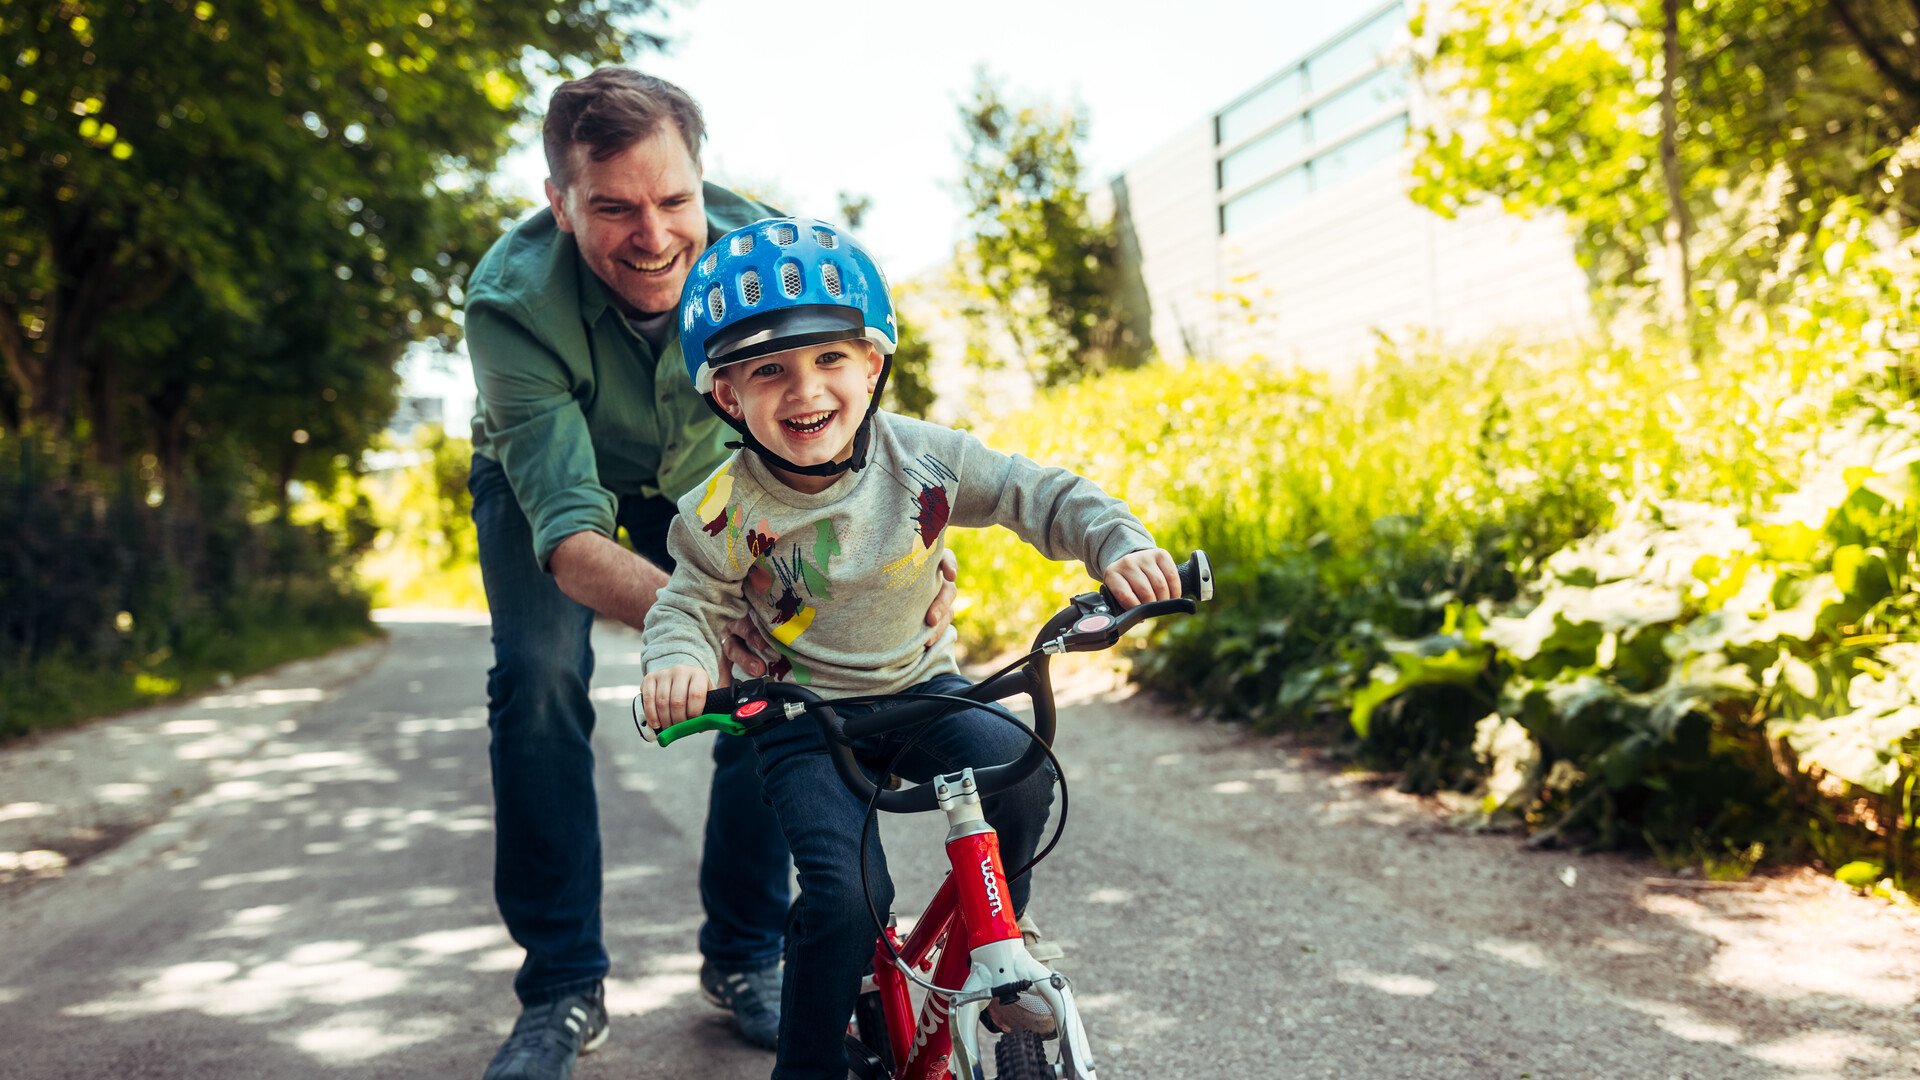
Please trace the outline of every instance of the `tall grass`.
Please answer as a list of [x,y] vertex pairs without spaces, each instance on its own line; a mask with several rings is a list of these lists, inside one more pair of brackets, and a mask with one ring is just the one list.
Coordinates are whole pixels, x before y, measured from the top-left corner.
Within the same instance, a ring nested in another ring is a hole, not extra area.
[[[1209,631],[1196,626],[1186,634],[1256,634],[1295,639],[1268,663],[1332,657],[1353,623],[1437,619],[1438,598],[1501,592],[1539,556],[1603,524],[1621,496],[1648,493],[1749,505],[1789,484],[1842,379],[1842,372],[1803,352],[1763,351],[1741,360],[1692,366],[1667,351],[1571,346],[1548,350],[1495,347],[1461,354],[1416,347],[1387,350],[1346,376],[1282,369],[1262,363],[1172,363],[1098,378],[1045,393],[1029,410],[982,423],[978,432],[991,446],[1076,469],[1127,500],[1168,549],[1206,548],[1225,582]],[[1013,644],[1085,579],[1077,568],[1052,565],[1009,534],[998,530],[952,536],[961,564],[963,640],[977,650]],[[1271,702],[1240,703],[1260,714]]]

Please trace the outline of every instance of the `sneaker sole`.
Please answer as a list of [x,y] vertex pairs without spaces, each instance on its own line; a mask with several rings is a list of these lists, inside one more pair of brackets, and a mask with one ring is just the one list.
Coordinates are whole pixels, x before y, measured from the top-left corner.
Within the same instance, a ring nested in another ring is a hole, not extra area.
[[582,1055],[593,1052],[602,1046],[607,1040],[610,1034],[610,1022],[583,1043],[577,1052]]

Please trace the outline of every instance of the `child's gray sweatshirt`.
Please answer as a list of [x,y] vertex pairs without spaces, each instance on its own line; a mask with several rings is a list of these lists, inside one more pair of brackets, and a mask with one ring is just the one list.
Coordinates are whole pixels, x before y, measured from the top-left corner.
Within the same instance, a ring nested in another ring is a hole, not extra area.
[[970,434],[879,411],[865,469],[842,474],[818,495],[795,491],[777,480],[754,452],[739,451],[681,501],[667,541],[678,566],[646,619],[643,641],[645,670],[690,663],[717,679],[723,625],[745,612],[782,654],[772,673],[827,694],[894,693],[956,669],[952,629],[927,649],[925,616],[938,590],[938,564],[947,526],[1007,526],[1053,560],[1079,559],[1096,574],[1127,553],[1153,547],[1152,537],[1121,501],[1102,492],[1094,483],[1067,471],[991,450]]

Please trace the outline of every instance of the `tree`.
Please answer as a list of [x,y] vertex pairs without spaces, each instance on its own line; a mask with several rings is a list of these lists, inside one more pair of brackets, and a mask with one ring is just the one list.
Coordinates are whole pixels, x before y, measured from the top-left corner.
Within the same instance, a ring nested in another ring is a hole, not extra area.
[[[650,6],[650,0],[546,0],[505,6],[469,0],[336,0],[322,5],[269,0],[229,6],[204,0],[43,0],[1,7],[0,112],[0,292],[0,425],[34,423],[62,437],[84,432],[99,457],[111,465],[132,445],[176,456],[181,434],[244,429],[351,398],[370,410],[391,395],[391,369],[409,340],[457,335],[461,283],[505,212],[484,181],[529,109],[533,73],[618,56],[631,37],[615,24]],[[248,436],[282,444],[325,421]],[[357,422],[332,449],[357,450],[366,424]]]
[[1143,323],[1121,299],[1119,243],[1111,221],[1097,221],[1090,209],[1079,152],[1089,124],[1083,109],[1011,104],[1000,95],[999,82],[983,69],[977,73],[973,97],[959,108],[964,137],[961,186],[972,236],[961,253],[960,286],[970,299],[966,316],[983,334],[970,345],[979,360],[986,354],[985,334],[1002,333],[1038,386],[1053,385],[1106,369],[1132,367],[1144,362],[1151,350]]
[[1912,208],[1911,194],[1885,172],[1889,149],[1920,120],[1920,98],[1871,60],[1841,14],[1860,14],[1865,39],[1885,43],[1916,25],[1909,0],[1628,0],[1603,5],[1570,0],[1459,0],[1415,18],[1416,60],[1432,108],[1416,135],[1415,198],[1445,214],[1490,197],[1520,212],[1563,211],[1576,228],[1581,256],[1603,301],[1625,303],[1664,285],[1668,320],[1681,330],[1699,304],[1748,295],[1757,267],[1773,264],[1787,238],[1816,229],[1823,211],[1839,197],[1860,197],[1884,209]]

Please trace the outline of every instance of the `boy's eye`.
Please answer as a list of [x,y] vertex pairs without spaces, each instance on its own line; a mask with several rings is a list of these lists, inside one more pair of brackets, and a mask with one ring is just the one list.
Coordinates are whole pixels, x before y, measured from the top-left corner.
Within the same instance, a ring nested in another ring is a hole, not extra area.
[[827,365],[845,359],[845,353],[838,351],[829,351],[819,354],[815,361],[820,364]]
[[781,369],[780,365],[775,363],[768,363],[760,366],[754,369],[751,374],[755,377],[771,377],[776,376],[780,373]]

